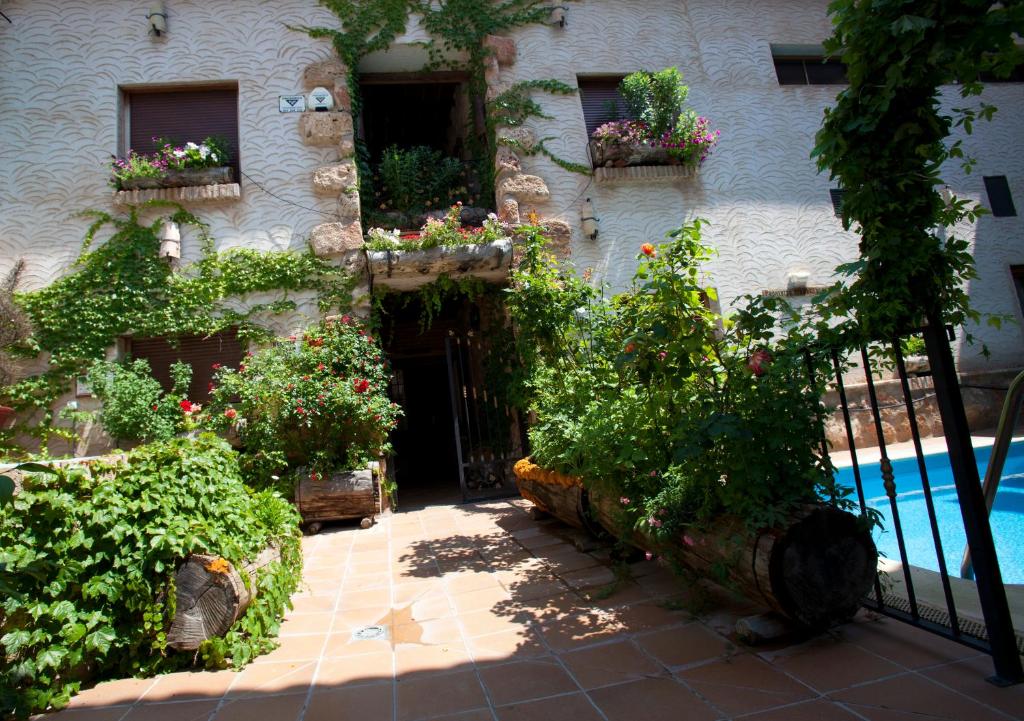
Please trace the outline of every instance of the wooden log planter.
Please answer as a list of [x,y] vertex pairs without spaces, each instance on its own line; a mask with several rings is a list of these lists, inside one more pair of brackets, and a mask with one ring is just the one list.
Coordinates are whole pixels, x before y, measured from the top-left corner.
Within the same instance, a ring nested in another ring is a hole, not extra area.
[[602,531],[590,509],[589,493],[582,483],[582,479],[542,468],[525,459],[520,459],[513,468],[520,494],[541,510],[576,528],[600,535]]
[[[520,461],[515,468],[522,495],[561,520],[581,528],[596,525],[629,544],[673,560],[709,578],[721,578],[735,590],[808,628],[819,629],[850,619],[874,582],[878,555],[869,531],[850,513],[825,505],[808,505],[791,515],[785,523],[751,537],[740,520],[723,516],[715,527],[701,531],[690,529],[674,543],[664,543],[624,522],[618,498],[597,492],[586,493],[581,487],[557,482],[565,477]],[[585,493],[587,520],[578,517],[576,500]]]
[[176,650],[195,650],[207,639],[224,635],[237,619],[241,617],[257,594],[256,577],[261,568],[281,559],[280,550],[272,546],[267,548],[254,559],[237,569],[228,561],[218,556],[199,554],[190,555],[177,571],[175,580],[176,592],[175,615],[167,634],[167,645]]
[[332,520],[361,519],[361,526],[366,529],[373,524],[378,502],[377,486],[372,469],[364,469],[355,471],[334,473],[330,477],[314,480],[305,472],[299,473],[296,480],[294,498],[307,532],[313,535],[319,531],[324,521]]

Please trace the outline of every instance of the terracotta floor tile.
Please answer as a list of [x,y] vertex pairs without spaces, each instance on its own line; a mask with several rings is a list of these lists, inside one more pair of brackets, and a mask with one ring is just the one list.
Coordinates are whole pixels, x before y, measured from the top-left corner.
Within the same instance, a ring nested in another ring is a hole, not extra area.
[[475,671],[466,671],[451,674],[430,676],[422,678],[417,677],[397,682],[397,721],[414,721],[419,719],[477,709],[487,706],[486,698]]
[[293,608],[288,614],[300,614],[326,612],[333,612],[336,600],[336,594],[329,595],[301,596],[293,596],[292,600]]
[[72,698],[67,706],[71,709],[135,703],[155,682],[153,678],[143,679],[131,678],[104,682],[82,692]]
[[502,588],[497,586],[490,588],[468,592],[452,596],[452,602],[458,614],[481,610],[490,610],[501,604],[508,603],[512,598],[509,593]]
[[1024,684],[1003,688],[999,688],[985,680],[994,674],[994,670],[991,658],[985,655],[971,659],[923,671],[924,675],[969,696],[1012,715],[1024,716]]
[[678,672],[678,676],[713,705],[730,715],[735,715],[766,710],[773,707],[808,700],[815,695],[811,690],[772,667],[762,660],[745,653],[740,653],[728,659]]
[[829,697],[848,706],[853,710],[864,715],[870,715],[871,710],[875,708],[948,719],[968,719],[972,721],[984,721],[990,719],[1005,719],[1004,714],[983,706],[977,702],[947,689],[916,674],[910,673],[901,676],[831,693]]
[[640,680],[590,691],[589,695],[610,721],[633,721],[638,718],[638,710],[642,709],[643,721],[703,721],[718,718],[718,713],[706,704],[695,694],[670,677]]
[[309,660],[319,658],[326,637],[325,633],[296,636],[285,636],[278,639],[280,645],[272,651],[255,659],[254,663],[271,663]]
[[580,684],[587,689],[648,677],[663,675],[665,671],[628,640],[562,654],[561,658]]
[[683,611],[670,609],[654,602],[647,601],[622,607],[618,607],[611,611],[618,622],[630,633],[641,633],[649,630],[674,626],[691,621],[692,617]]
[[367,608],[388,609],[391,602],[389,589],[373,589],[369,590],[342,592],[337,607],[339,611],[344,610]]
[[218,672],[180,672],[156,677],[154,685],[148,690],[143,698],[146,703],[154,702],[219,699],[226,691],[236,677],[237,673],[230,671],[220,671]]
[[351,632],[331,634],[323,653],[324,658],[332,658],[354,656],[373,653],[391,652],[392,647],[389,641],[380,639],[364,640],[353,640]]
[[282,623],[279,631],[280,636],[319,634],[324,634],[329,631],[334,614],[330,612],[319,612],[315,613],[289,614]]
[[334,615],[332,633],[340,633],[358,626],[375,625],[388,625],[392,622],[393,614],[392,609],[372,608],[355,609],[340,611]]
[[344,687],[332,690],[320,690],[313,693],[302,721],[388,721],[392,721],[394,712],[394,685],[389,683],[373,686],[360,686],[349,688]]
[[655,631],[637,636],[635,640],[645,650],[663,664],[670,667],[678,667],[720,657],[732,646],[720,636],[697,623],[693,623],[686,626]]
[[473,666],[469,653],[462,642],[457,643],[440,645],[425,645],[405,644],[397,646],[395,650],[395,660],[396,672],[400,680],[455,670],[467,670]]
[[356,592],[390,588],[393,578],[391,573],[387,571],[380,571],[376,573],[354,577],[347,577],[340,584],[343,596],[350,593]]
[[613,583],[616,579],[612,570],[604,566],[599,566],[592,568],[586,568],[559,574],[559,577],[571,588],[575,590],[591,589],[605,587]]
[[124,718],[124,721],[206,721],[219,703],[219,699],[204,701],[189,701],[180,703],[142,704],[133,707]]
[[469,571],[459,571],[445,575],[443,579],[449,593],[453,595],[473,591],[497,587],[501,585],[495,575],[490,571],[467,570]]
[[505,631],[526,629],[527,624],[522,621],[516,620],[516,614],[508,615],[496,614],[489,611],[479,611],[459,615],[458,618],[467,637],[475,637]]
[[554,659],[518,662],[485,668],[479,672],[494,705],[502,705],[550,696],[578,691],[578,687],[572,679]]
[[214,717],[213,721],[294,721],[299,718],[306,699],[307,693],[272,696],[263,696],[248,698],[234,698],[226,700]]
[[445,595],[443,582],[439,579],[418,579],[413,581],[395,585],[392,591],[392,602],[396,605],[406,605],[418,600]]
[[462,645],[463,641],[462,629],[456,619],[451,618],[408,623],[394,626],[392,630],[392,644],[419,644],[426,645],[457,644]]
[[415,600],[408,604],[410,620],[425,621],[436,619],[450,618],[456,616],[456,611],[447,595],[433,595]]
[[317,691],[330,689],[347,685],[392,682],[394,674],[394,655],[390,652],[377,652],[368,654],[335,658],[326,658],[321,661],[314,685]]
[[857,646],[828,637],[824,637],[771,653],[764,653],[760,656],[777,668],[793,676],[822,693],[882,678],[903,672],[902,668]]
[[623,633],[623,629],[608,612],[591,610],[570,615],[551,621],[545,621],[541,627],[543,636],[549,645],[556,651],[568,651],[615,638]]
[[969,648],[895,620],[889,619],[880,619],[873,622],[847,624],[839,630],[840,638],[860,646],[895,663],[913,669],[922,668],[964,659],[976,655],[976,652]]
[[32,717],[32,721],[119,721],[128,710],[129,706],[105,706],[93,708],[70,708],[54,713]]
[[316,666],[316,661],[307,661],[303,662],[251,664],[239,672],[239,676],[227,692],[227,696],[232,697],[257,694],[280,693],[295,693],[308,688],[311,683]]
[[823,699],[791,705],[743,717],[743,721],[855,721],[858,717],[837,704]]
[[477,664],[501,663],[514,660],[534,659],[549,654],[548,650],[539,639],[534,632],[528,629],[513,631],[506,631],[468,639],[467,644],[471,655]]
[[494,717],[489,709],[480,709],[451,715],[446,715],[432,719],[431,721],[493,721]]
[[553,721],[562,719],[576,721],[602,721],[600,714],[582,693],[574,694],[534,701],[523,702],[495,708],[499,721]]

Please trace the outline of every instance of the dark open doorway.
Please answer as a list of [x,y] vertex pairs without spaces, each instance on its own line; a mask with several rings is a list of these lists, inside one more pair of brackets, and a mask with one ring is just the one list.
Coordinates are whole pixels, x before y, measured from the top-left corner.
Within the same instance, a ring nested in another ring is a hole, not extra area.
[[403,407],[405,415],[391,436],[394,453],[388,465],[396,483],[399,509],[505,496],[517,494],[511,471],[512,463],[524,454],[517,413],[496,396],[483,371],[489,356],[487,338],[492,307],[484,314],[479,303],[495,303],[493,297],[472,301],[462,295],[447,298],[425,324],[424,305],[418,294],[397,294],[384,297],[381,310],[381,339],[393,367],[392,398]]

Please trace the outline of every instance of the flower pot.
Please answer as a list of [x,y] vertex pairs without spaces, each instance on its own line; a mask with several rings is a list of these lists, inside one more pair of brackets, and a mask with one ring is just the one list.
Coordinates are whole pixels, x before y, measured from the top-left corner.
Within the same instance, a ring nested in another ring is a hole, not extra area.
[[911,355],[904,358],[905,369],[908,374],[917,375],[926,375],[930,373],[930,365],[928,357],[923,355]]
[[645,143],[627,144],[603,141],[591,141],[590,146],[593,160],[595,167],[619,167],[642,166],[677,165],[681,164],[678,158],[671,155],[669,149]]
[[121,181],[120,190],[130,190],[215,185],[233,182],[233,168],[226,167],[195,168],[180,170],[167,171],[163,177],[156,178],[148,177],[135,178]]
[[0,405],[0,430],[8,429],[12,426],[15,418],[15,409],[7,406]]

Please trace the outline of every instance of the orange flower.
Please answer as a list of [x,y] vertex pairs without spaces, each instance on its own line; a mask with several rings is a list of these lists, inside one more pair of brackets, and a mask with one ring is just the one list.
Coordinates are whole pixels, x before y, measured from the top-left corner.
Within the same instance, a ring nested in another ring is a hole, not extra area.
[[625,345],[625,353],[630,354],[634,353],[636,349],[635,343],[630,342]]
[[649,257],[654,257],[656,254],[656,250],[654,246],[650,243],[646,243],[641,246],[641,252],[645,255]]

